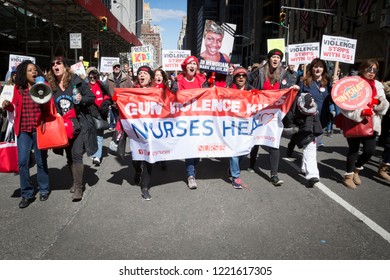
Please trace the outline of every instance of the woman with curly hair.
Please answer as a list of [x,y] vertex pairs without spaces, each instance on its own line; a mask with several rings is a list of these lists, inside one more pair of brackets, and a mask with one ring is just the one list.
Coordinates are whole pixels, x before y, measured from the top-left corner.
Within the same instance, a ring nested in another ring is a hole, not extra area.
[[41,69],[30,60],[26,60],[18,65],[16,72],[14,93],[12,102],[5,100],[1,106],[10,112],[15,112],[14,130],[17,137],[18,157],[18,164],[20,181],[21,195],[22,199],[19,204],[19,208],[27,208],[34,200],[34,187],[31,182],[30,175],[29,166],[31,150],[34,150],[34,154],[37,167],[37,181],[40,194],[40,201],[47,201],[50,191],[48,171],[47,160],[47,150],[40,150],[37,145],[36,127],[38,120],[43,112],[50,113],[50,102],[53,102],[52,98],[49,102],[43,104],[35,103],[30,96],[30,89],[36,82],[36,78],[43,75]]

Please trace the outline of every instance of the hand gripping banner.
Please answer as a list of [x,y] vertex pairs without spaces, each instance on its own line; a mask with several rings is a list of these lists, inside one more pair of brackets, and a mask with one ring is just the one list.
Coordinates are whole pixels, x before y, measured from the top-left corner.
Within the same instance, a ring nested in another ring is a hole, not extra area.
[[253,145],[264,145],[278,148],[283,127],[282,120],[294,101],[297,91],[292,89],[274,90],[259,90],[245,91],[216,87],[178,91],[176,95],[158,88],[119,88],[115,90],[122,126],[129,137],[133,160],[144,160],[152,163],[157,161],[190,158],[228,157],[248,154]]

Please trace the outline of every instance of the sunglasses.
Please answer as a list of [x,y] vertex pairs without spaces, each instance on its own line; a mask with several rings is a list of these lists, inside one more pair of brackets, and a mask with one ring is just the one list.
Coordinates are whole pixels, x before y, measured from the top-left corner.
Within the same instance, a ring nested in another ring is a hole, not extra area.
[[239,74],[234,77],[238,78],[244,78],[248,77],[244,74]]
[[377,68],[369,67],[364,70],[367,72],[373,72],[374,74],[378,73],[379,69]]
[[55,61],[51,63],[52,66],[57,65],[61,65],[62,63],[62,61]]
[[120,68],[120,66],[114,66],[113,69]]
[[92,79],[96,80],[96,78],[94,76],[90,76],[89,79],[92,80]]

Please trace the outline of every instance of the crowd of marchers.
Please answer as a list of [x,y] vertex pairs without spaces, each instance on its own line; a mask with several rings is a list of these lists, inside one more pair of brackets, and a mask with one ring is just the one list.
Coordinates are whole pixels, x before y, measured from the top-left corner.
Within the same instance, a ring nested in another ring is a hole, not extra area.
[[[287,156],[292,157],[295,146],[302,150],[301,170],[307,180],[307,187],[314,187],[320,180],[320,174],[317,163],[317,149],[323,145],[322,139],[324,135],[331,137],[335,125],[344,130],[342,118],[358,123],[369,123],[372,127],[372,133],[364,135],[345,136],[348,144],[344,178],[341,184],[350,189],[354,189],[362,183],[361,177],[364,166],[374,154],[378,144],[385,148],[378,169],[378,176],[390,182],[388,171],[390,164],[390,116],[388,111],[390,96],[390,82],[386,83],[378,82],[379,62],[371,59],[362,62],[356,74],[368,83],[372,91],[372,98],[361,108],[349,111],[338,107],[331,98],[332,87],[339,81],[340,75],[331,75],[327,62],[316,57],[303,71],[300,66],[296,71],[294,65],[282,65],[284,53],[278,49],[272,49],[267,55],[267,59],[246,68],[229,64],[228,74],[200,71],[198,57],[188,56],[181,65],[182,71],[167,73],[161,68],[153,69],[145,65],[138,68],[135,74],[128,63],[112,65],[112,72],[108,74],[101,73],[94,67],[87,68],[86,77],[80,77],[72,72],[67,59],[61,55],[53,57],[48,71],[43,73],[38,65],[28,60],[21,62],[6,83],[14,86],[13,101],[4,100],[1,105],[1,139],[7,126],[7,112],[14,112],[13,128],[18,144],[18,172],[20,180],[21,200],[18,207],[26,208],[35,200],[36,187],[41,201],[47,201],[51,192],[48,164],[48,151],[37,148],[37,122],[41,115],[47,113],[53,105],[64,120],[69,145],[63,148],[55,148],[52,152],[66,156],[66,164],[73,179],[73,183],[70,189],[73,201],[79,201],[83,198],[85,154],[97,168],[102,163],[103,133],[113,133],[113,145],[117,145],[119,135],[124,133],[122,128],[115,96],[115,88],[145,88],[156,87],[177,94],[182,90],[210,87],[224,87],[242,90],[273,90],[292,88],[298,92],[290,109],[283,119],[284,135],[288,135],[289,140]],[[260,147],[266,151],[270,167],[269,182],[275,186],[282,186],[283,182],[278,173],[279,163],[281,156],[279,148],[255,145],[249,154],[230,158],[229,174],[232,186],[236,189],[248,187],[241,179],[241,161],[249,155],[249,166],[246,171],[254,172]],[[150,188],[152,172],[154,164],[144,161],[131,160],[135,171],[134,183],[140,186],[142,199],[151,200]],[[38,104],[30,96],[30,89],[36,82],[37,76],[43,76],[53,94],[48,103]],[[197,189],[196,172],[201,158],[187,158],[184,160],[188,189]],[[90,119],[97,114],[110,125],[105,129],[90,128]],[[35,160],[37,172],[37,187],[30,180],[31,159]],[[158,162],[161,168],[165,169],[167,162]]]

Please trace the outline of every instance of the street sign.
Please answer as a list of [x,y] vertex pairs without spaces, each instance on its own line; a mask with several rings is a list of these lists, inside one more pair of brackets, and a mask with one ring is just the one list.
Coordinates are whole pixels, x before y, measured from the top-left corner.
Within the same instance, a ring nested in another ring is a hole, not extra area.
[[70,33],[70,49],[82,49],[82,34],[80,33]]

